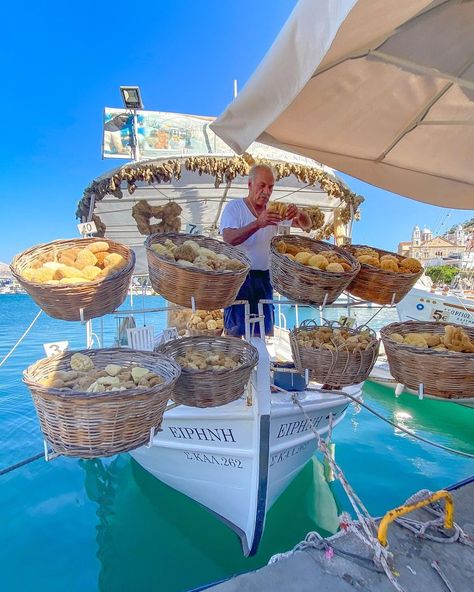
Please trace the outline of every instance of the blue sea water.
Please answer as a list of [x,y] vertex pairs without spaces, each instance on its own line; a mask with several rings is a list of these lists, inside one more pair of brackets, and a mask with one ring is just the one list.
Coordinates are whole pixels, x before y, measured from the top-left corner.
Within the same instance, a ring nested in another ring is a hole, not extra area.
[[[238,537],[200,506],[156,480],[125,454],[110,459],[90,461],[61,458],[46,463],[42,458],[0,478],[0,590],[7,592],[29,590],[55,592],[131,592],[149,590],[180,592],[264,565],[272,554],[290,549],[311,530],[328,533],[336,521],[338,512],[350,508],[339,485],[325,482],[323,467],[316,458],[309,463],[269,512],[262,544],[257,555],[249,559],[242,558]],[[429,446],[382,422],[367,411],[351,406],[345,419],[335,430],[336,458],[349,480],[372,514],[378,515],[401,503],[410,495],[421,488],[438,489],[474,474],[474,461]],[[74,349],[85,347],[85,329],[80,324],[57,321],[43,314],[18,349],[0,369],[0,469],[40,452],[44,446],[29,391],[21,382],[22,370],[44,355],[43,342],[67,340]],[[420,401],[409,394],[396,399],[390,390],[366,383],[364,401],[379,412],[432,441],[474,454],[474,410],[452,404],[429,400]],[[0,361],[10,350],[39,311],[27,295],[0,295]],[[94,321],[94,332],[110,346],[118,324],[114,317],[106,317],[102,323]],[[136,322],[164,326],[163,316],[137,314]],[[376,328],[394,319],[392,311],[382,311],[371,322]],[[135,305],[160,306],[164,302],[158,297],[146,297]],[[366,322],[377,310],[356,311],[358,322]],[[326,316],[337,318],[343,311],[328,311]],[[292,324],[295,311],[287,311],[287,321]],[[299,311],[300,319],[313,315],[308,311]]]

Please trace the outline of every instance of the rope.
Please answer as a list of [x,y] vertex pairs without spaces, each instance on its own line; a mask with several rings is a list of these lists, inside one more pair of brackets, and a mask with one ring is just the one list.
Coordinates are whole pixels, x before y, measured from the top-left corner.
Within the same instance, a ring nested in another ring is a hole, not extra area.
[[349,558],[367,569],[376,573],[383,573],[378,567],[374,565],[373,561],[367,557],[338,548],[333,545],[331,539],[331,544],[316,531],[311,531],[306,536],[304,540],[296,545],[293,549],[287,552],[278,553],[271,557],[268,563],[269,565],[290,557],[293,554],[298,551],[306,551],[310,549],[323,550],[327,559],[329,559],[335,554],[345,558]]
[[[340,525],[342,530],[351,532],[374,551],[373,563],[381,566],[390,582],[398,592],[405,592],[396,579],[397,572],[388,564],[393,558],[387,547],[383,547],[378,540],[375,522],[345,477],[341,469],[330,454],[328,443],[324,441],[314,427],[310,418],[299,401],[296,394],[292,394],[292,400],[300,409],[307,420],[311,430],[316,437],[318,449],[323,453],[335,477],[339,479],[357,516],[359,526],[347,516],[342,515]],[[422,536],[438,542],[459,542],[474,547],[474,540],[462,530],[455,522],[453,526],[455,531],[452,536],[440,538],[426,532],[429,527],[443,527],[443,512],[434,507],[425,507],[428,511],[435,514],[437,518],[426,523],[406,518],[400,518],[395,521],[413,532],[418,536]],[[308,548],[325,549],[325,558],[330,559],[336,550],[317,533],[311,531],[304,540],[287,553],[276,554],[270,559],[269,564],[291,556],[294,552],[307,550]],[[383,420],[409,434],[430,444],[470,457],[474,456],[439,445],[420,437],[388,420],[373,410],[359,399],[344,392],[340,393],[353,400],[356,404],[360,404]],[[404,504],[410,504],[425,498],[431,493],[427,490],[422,490],[408,499]],[[438,573],[451,592],[455,592],[439,569],[439,565],[432,564],[433,569]],[[354,560],[367,559],[358,555],[352,554]],[[329,433],[332,429],[332,414],[330,414],[329,423]]]
[[365,325],[369,325],[369,324],[381,311],[386,309],[393,308],[393,304],[389,304],[391,305],[383,305],[369,318],[370,319],[363,324]]
[[356,397],[351,395],[344,391],[329,391],[334,393],[338,392],[352,400],[357,404],[362,406],[375,416],[392,426],[404,432],[412,437],[430,445],[455,454],[469,458],[474,458],[474,454],[454,449],[432,441],[420,436],[408,429],[386,418]]
[[450,592],[456,592],[447,578],[445,574],[441,571],[440,566],[438,561],[432,561],[431,566],[437,573],[440,577]]
[[[375,522],[362,502],[352,487],[347,480],[342,470],[337,464],[331,455],[327,444],[321,437],[313,425],[312,421],[299,401],[296,394],[292,394],[292,401],[298,406],[307,420],[311,430],[316,437],[318,449],[323,453],[329,465],[335,476],[340,481],[351,504],[356,514],[362,532],[353,521],[341,523],[342,528],[350,531],[356,536],[367,546],[373,550],[374,554],[374,561],[376,565],[381,565],[387,577],[391,583],[398,592],[405,592],[396,580],[392,569],[388,561],[392,559],[392,555],[387,548],[382,546],[377,538],[377,528]],[[332,416],[330,413],[330,425],[332,422]]]
[[41,310],[40,309],[36,316],[32,322],[26,330],[13,347],[8,353],[0,362],[0,368],[6,362],[26,336],[29,332],[43,311]]
[[455,298],[456,298],[459,303],[469,315],[470,321],[474,320],[474,318],[471,312],[467,308],[465,304],[461,299],[458,294],[452,293],[451,295]]
[[[455,521],[453,524],[454,533],[450,536],[444,535],[444,515],[442,507],[438,501],[422,508],[437,517],[433,520],[422,522],[411,518],[403,517],[398,518],[394,521],[401,526],[409,530],[418,536],[440,543],[449,543],[458,542],[466,545],[470,547],[474,547],[474,539],[465,533],[461,527]],[[404,505],[410,505],[426,499],[433,494],[430,490],[423,489],[413,495],[406,500]],[[441,536],[437,536],[428,532],[428,528],[441,528]]]

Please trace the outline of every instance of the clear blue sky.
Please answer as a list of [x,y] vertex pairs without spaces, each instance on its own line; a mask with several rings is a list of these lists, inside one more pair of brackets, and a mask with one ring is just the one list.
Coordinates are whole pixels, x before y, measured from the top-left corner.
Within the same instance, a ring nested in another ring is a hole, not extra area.
[[[3,87],[0,92],[0,100],[3,116],[3,139],[1,143],[0,206],[1,234],[0,261],[9,262],[16,253],[33,244],[77,235],[75,209],[84,189],[94,177],[113,167],[118,161],[101,161],[101,128],[103,107],[121,105],[119,85],[134,84],[141,86],[145,107],[149,109],[218,116],[231,99],[233,78],[238,79],[241,88],[266,52],[294,6],[294,0],[154,1],[132,2],[91,0],[73,3],[55,1],[9,2],[2,10],[2,32],[0,50]],[[435,231],[448,211],[395,196],[345,177],[350,186],[366,197],[361,221],[355,225],[354,240],[394,250],[399,240],[408,240],[413,224],[430,225]],[[452,211],[445,227],[474,215],[473,211]]]

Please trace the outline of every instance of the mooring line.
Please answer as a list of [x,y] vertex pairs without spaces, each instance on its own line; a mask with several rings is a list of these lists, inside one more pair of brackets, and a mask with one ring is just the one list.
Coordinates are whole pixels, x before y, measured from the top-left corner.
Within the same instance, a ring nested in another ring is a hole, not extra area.
[[[343,391],[336,391],[340,394],[349,398],[355,403],[360,405],[380,419],[392,426],[404,432],[414,438],[422,441],[428,444],[446,451],[469,458],[474,458],[474,454],[454,449],[432,441],[425,438],[392,421],[380,414],[368,405],[358,398]],[[323,391],[326,392],[336,392],[334,391]]]
[[[7,474],[30,463],[45,457],[45,453],[42,452],[35,455],[18,462],[10,466],[0,470],[0,476]],[[48,451],[51,453],[54,451]]]
[[40,309],[36,316],[29,326],[25,331],[23,334],[12,348],[5,356],[0,362],[0,368],[6,362],[26,336],[29,332],[43,311]]

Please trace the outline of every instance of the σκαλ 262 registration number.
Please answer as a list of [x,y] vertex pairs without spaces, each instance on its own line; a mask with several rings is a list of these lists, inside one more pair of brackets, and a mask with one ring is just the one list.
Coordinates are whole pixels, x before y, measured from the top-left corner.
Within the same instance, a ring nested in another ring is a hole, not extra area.
[[242,463],[240,459],[224,456],[200,452],[183,451],[187,460],[193,461],[233,468],[238,469],[243,469]]

